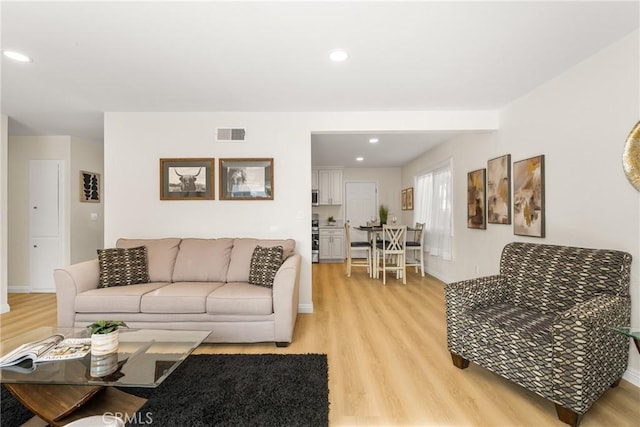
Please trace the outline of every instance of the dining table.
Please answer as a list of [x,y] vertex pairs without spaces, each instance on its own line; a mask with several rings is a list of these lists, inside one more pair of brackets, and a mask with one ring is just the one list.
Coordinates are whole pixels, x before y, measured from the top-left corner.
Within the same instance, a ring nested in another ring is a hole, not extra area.
[[[375,279],[379,278],[377,268],[377,248],[376,243],[383,231],[383,227],[380,225],[362,225],[354,227],[354,229],[367,232],[367,239],[371,244],[371,255],[369,273],[370,277]],[[411,226],[407,226],[407,232],[414,232],[419,230]]]

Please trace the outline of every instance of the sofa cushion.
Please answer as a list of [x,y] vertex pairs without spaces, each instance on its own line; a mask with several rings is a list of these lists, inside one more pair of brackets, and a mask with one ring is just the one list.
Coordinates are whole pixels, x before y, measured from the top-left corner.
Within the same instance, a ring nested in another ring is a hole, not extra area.
[[251,261],[248,281],[250,284],[268,287],[273,287],[273,283],[275,276],[283,261],[283,250],[282,246],[276,246],[268,248],[264,248],[258,245],[254,250]]
[[223,283],[212,283],[176,282],[147,293],[142,296],[140,307],[141,313],[165,313],[169,314],[180,313],[206,313],[206,297],[216,289],[224,285]]
[[140,312],[140,303],[142,295],[167,285],[169,283],[155,282],[149,283],[115,287],[101,288],[89,290],[78,294],[75,298],[75,311],[79,313],[106,312],[112,312],[116,313],[120,312],[135,313]]
[[226,282],[248,282],[252,255],[256,246],[266,247],[283,246],[283,259],[287,258],[293,254],[295,249],[295,240],[291,239],[277,240],[264,240],[245,238],[234,239],[230,262]]
[[554,316],[523,308],[507,303],[501,303],[474,311],[469,313],[470,326],[476,326],[483,331],[494,330],[502,335],[502,339],[498,339],[498,341],[512,342],[515,335],[518,337],[518,342],[527,341],[543,345],[549,344],[552,340],[552,326]]
[[173,282],[225,282],[231,255],[231,251],[233,243],[233,239],[228,238],[214,239],[199,239],[189,238],[181,241],[173,273]]
[[98,288],[129,285],[150,282],[149,277],[147,255],[147,248],[142,246],[131,248],[121,248],[99,249],[97,250],[99,266],[99,277]]
[[126,239],[120,238],[116,243],[116,247],[121,248],[129,248],[139,246],[146,246],[148,252],[149,274],[151,282],[170,282],[172,279],[172,275],[176,258],[181,240],[180,238],[146,239]]
[[208,295],[206,303],[207,313],[212,314],[256,315],[267,315],[273,313],[272,289],[266,287],[253,285],[246,283],[228,283],[220,287]]

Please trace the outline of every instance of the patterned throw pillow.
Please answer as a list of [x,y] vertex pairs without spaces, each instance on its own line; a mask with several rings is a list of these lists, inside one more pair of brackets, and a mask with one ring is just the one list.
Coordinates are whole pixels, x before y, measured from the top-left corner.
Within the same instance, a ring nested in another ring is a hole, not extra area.
[[98,287],[101,288],[117,286],[121,286],[149,282],[147,250],[146,246],[139,246],[141,247],[127,248],[97,249],[99,265],[99,280]]
[[272,287],[275,276],[283,261],[283,246],[266,247],[256,246],[252,255],[248,282],[251,284],[267,287]]

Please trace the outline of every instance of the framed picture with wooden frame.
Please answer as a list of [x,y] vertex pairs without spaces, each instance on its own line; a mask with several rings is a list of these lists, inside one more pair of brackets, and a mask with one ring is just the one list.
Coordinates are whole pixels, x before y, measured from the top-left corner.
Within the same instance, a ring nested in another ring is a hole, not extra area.
[[219,194],[220,200],[274,200],[274,162],[273,158],[221,158],[219,161]]
[[487,222],[491,224],[511,224],[511,160],[510,153],[487,161]]
[[486,193],[485,189],[486,173],[486,169],[483,168],[472,172],[468,172],[468,176],[467,203],[468,207],[467,214],[467,224],[468,228],[482,229],[486,229]]
[[214,176],[215,158],[165,158],[160,160],[160,200],[213,200],[215,197]]
[[514,234],[518,235],[536,237],[545,237],[545,185],[544,162],[544,155],[540,155],[519,161],[513,162],[513,214]]
[[86,171],[80,171],[80,202],[100,203],[100,174],[98,173]]
[[413,187],[410,187],[406,189],[406,209],[409,210],[413,210]]
[[407,189],[403,189],[401,192],[401,208],[402,210],[406,210],[407,208]]

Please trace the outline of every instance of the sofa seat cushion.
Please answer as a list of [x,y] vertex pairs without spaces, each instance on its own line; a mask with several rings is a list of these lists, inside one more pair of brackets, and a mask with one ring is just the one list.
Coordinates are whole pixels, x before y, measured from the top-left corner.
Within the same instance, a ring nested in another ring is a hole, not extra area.
[[165,313],[169,314],[178,313],[205,313],[207,296],[225,284],[218,282],[176,282],[150,292],[142,296],[140,307],[141,313]]
[[75,309],[77,313],[88,312],[116,312],[136,313],[140,312],[140,304],[142,296],[150,292],[168,285],[166,282],[152,282],[150,283],[93,289],[78,294],[75,299]]
[[147,247],[149,275],[151,282],[172,282],[172,275],[181,240],[180,238],[146,239],[128,239],[120,238],[116,243],[116,248],[129,248],[143,246]]
[[508,304],[503,303],[470,312],[468,316],[468,329],[464,331],[464,357],[485,367],[541,395],[552,386],[552,330],[553,316]]
[[228,283],[212,292],[207,298],[206,305],[207,313],[212,314],[263,315],[267,315],[273,313],[273,306],[272,289],[266,287],[254,285],[244,282],[236,282],[234,283]]
[[226,281],[227,271],[230,260],[233,239],[229,238],[209,239],[201,239],[190,238],[181,240],[180,247],[177,257],[173,274],[173,282],[222,282]]
[[544,345],[550,343],[552,339],[551,331],[554,315],[545,314],[505,303],[497,304],[481,309],[469,313],[470,323],[486,329],[492,329],[504,335],[504,339],[512,340],[514,338],[521,340],[527,340],[537,344]]

